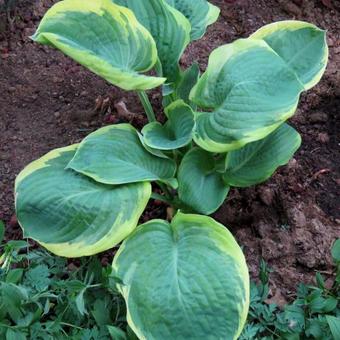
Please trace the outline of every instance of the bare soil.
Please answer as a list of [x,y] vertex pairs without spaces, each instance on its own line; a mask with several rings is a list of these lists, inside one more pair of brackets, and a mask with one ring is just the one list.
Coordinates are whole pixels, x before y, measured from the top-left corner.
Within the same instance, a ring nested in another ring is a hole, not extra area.
[[[188,48],[182,60],[183,67],[197,60],[204,71],[208,56],[213,49],[241,37],[245,37],[263,25],[277,20],[294,19],[309,21],[327,30],[330,53],[329,65],[325,75],[319,85],[303,95],[297,112],[291,122],[302,135],[303,145],[288,166],[282,168],[265,184],[242,190],[233,189],[225,203],[214,217],[230,229],[244,248],[252,277],[256,277],[260,259],[267,261],[273,270],[271,277],[273,286],[272,294],[279,303],[290,297],[294,293],[299,282],[311,282],[316,271],[321,271],[331,280],[331,267],[330,248],[335,239],[340,237],[339,194],[339,120],[337,115],[340,110],[340,3],[335,0],[297,0],[291,1],[275,0],[216,0],[212,1],[222,9],[219,21],[209,29],[205,37]],[[7,25],[5,12],[0,13],[0,217],[7,224],[6,239],[23,237],[14,217],[13,185],[16,176],[25,165],[52,149],[77,142],[102,125],[129,120],[138,128],[146,122],[136,96],[113,87],[56,51],[33,43],[29,40],[43,14],[55,1],[21,0],[10,13],[13,20]],[[142,220],[166,216],[166,207],[155,205],[152,201]],[[151,93],[153,103],[160,112],[160,93],[156,91]],[[121,100],[134,115],[130,117],[118,104]],[[104,258],[109,261],[111,252]]]

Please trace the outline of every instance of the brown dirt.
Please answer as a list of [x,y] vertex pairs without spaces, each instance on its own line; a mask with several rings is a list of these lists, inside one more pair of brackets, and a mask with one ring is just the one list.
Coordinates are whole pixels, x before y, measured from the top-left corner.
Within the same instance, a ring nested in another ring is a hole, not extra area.
[[[328,30],[328,40],[330,48],[330,64],[320,84],[302,97],[297,114],[291,121],[303,136],[303,145],[288,166],[282,168],[265,184],[242,190],[233,189],[223,207],[214,215],[216,219],[229,227],[244,248],[252,276],[256,277],[260,258],[264,258],[274,270],[271,276],[274,289],[287,297],[294,291],[298,281],[311,282],[316,270],[329,272],[331,264],[329,250],[333,241],[340,236],[338,195],[339,175],[339,121],[336,116],[340,108],[340,7],[337,1],[310,1],[304,0],[284,1],[264,0],[254,1],[248,0],[230,1],[217,0],[211,1],[221,8],[221,17],[202,40],[190,45],[181,63],[186,66],[196,59],[204,70],[208,56],[215,47],[248,35],[264,24],[285,19],[297,19],[312,22]],[[16,18],[12,25],[6,27],[4,13],[0,14],[0,216],[7,224],[7,239],[21,237],[21,233],[13,217],[13,185],[15,177],[24,166],[53,148],[77,142],[89,133],[104,124],[125,120],[116,113],[115,104],[123,98],[128,110],[137,114],[132,123],[139,128],[145,121],[140,104],[134,95],[114,88],[58,52],[31,42],[28,38],[34,31],[42,15],[54,1],[21,0],[12,15]],[[165,208],[152,205],[148,210],[144,220],[165,214]],[[160,94],[154,91],[152,97],[154,105],[159,108]],[[323,4],[333,4],[333,9]]]

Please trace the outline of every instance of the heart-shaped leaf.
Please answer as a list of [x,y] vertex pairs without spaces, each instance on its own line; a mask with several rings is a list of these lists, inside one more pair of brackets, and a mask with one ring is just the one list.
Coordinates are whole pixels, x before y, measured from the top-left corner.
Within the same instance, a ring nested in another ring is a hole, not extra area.
[[250,143],[240,149],[228,153],[226,160],[226,171],[223,177],[225,182],[230,186],[245,187],[260,183],[268,179],[278,167],[287,163],[299,147],[301,143],[301,138],[297,131],[288,125],[284,124],[277,129],[262,140]]
[[157,51],[155,42],[150,34],[137,20],[134,14],[128,9],[116,5],[110,0],[93,0],[89,1],[77,0],[63,0],[54,5],[45,15],[32,39],[40,43],[53,46],[111,83],[127,90],[144,90],[156,87],[163,83],[165,79],[140,74],[151,69],[157,63]]
[[178,191],[180,200],[194,211],[204,214],[210,214],[217,210],[224,201],[230,188],[223,182],[222,175],[215,170],[215,161],[212,154],[204,150],[198,148],[194,148],[187,153],[184,157],[179,168],[178,175],[179,187]]
[[169,105],[165,110],[168,120],[163,127],[159,122],[153,122],[148,124],[143,128],[142,133],[144,136],[144,142],[151,148],[162,150],[171,150],[180,148],[188,144],[192,139],[193,129],[195,124],[193,111],[189,105],[185,104],[181,99]]
[[127,319],[130,326],[140,339],[217,339],[237,339],[245,323],[249,304],[249,278],[245,259],[240,248],[231,234],[226,228],[209,217],[197,215],[186,215],[179,212],[170,224],[162,220],[153,220],[140,226],[123,244],[116,255],[113,264],[114,275],[120,278],[123,283],[117,285],[125,300],[128,314]]
[[[199,106],[213,112],[203,112],[198,115],[196,123],[196,132],[194,138],[198,145],[209,151],[216,152],[225,152],[237,149],[250,142],[262,139],[277,128],[295,112],[297,106],[300,93],[316,83],[323,73],[327,62],[327,46],[325,42],[325,32],[310,24],[304,23],[296,24],[290,21],[265,28],[248,39],[241,39],[217,49],[210,55],[208,68],[191,92],[191,99]],[[263,40],[258,38],[266,35],[270,30],[271,34]]]
[[50,251],[60,256],[73,257],[88,256],[111,248],[123,240],[135,228],[142,213],[151,195],[151,183],[139,183],[117,186],[111,186],[98,183],[87,177],[65,168],[76,152],[77,144],[67,147],[54,150],[27,166],[18,176],[16,182],[16,215],[26,237],[33,238]]
[[81,143],[74,157],[67,166],[76,171],[92,178],[98,182],[109,184],[121,184],[145,181],[160,180],[166,182],[173,178],[176,170],[176,163],[170,159],[158,157],[148,152],[141,143],[136,130],[130,124],[118,124],[102,128],[88,135]]
[[171,6],[167,4],[165,0],[112,0],[118,4],[127,7],[133,11],[140,23],[148,29],[156,42],[159,59],[161,63],[163,76],[167,77],[167,82],[174,82],[178,78],[180,70],[178,64],[180,58],[185,48],[190,41],[190,36],[191,26],[189,21],[181,13]]
[[190,21],[191,25],[191,40],[197,40],[203,36],[208,26],[214,23],[218,18],[220,12],[219,8],[213,5],[205,0],[194,0],[196,1],[188,0],[166,0],[170,5],[174,7],[179,11]]

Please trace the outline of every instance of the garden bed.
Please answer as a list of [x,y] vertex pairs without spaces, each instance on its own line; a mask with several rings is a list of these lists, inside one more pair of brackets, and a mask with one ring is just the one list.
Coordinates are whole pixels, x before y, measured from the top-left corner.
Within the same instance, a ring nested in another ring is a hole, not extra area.
[[[210,27],[204,39],[191,45],[182,59],[183,65],[188,66],[194,60],[199,60],[201,69],[205,69],[208,56],[213,49],[220,45],[248,35],[265,24],[284,19],[295,19],[308,21],[328,30],[328,41],[330,49],[330,61],[325,75],[318,86],[303,96],[297,113],[290,122],[302,134],[303,145],[288,166],[281,168],[267,183],[248,189],[232,189],[227,200],[214,217],[230,229],[244,249],[252,277],[256,277],[260,259],[264,259],[273,270],[271,277],[274,296],[277,302],[282,303],[295,293],[297,282],[311,282],[316,270],[323,272],[327,278],[331,268],[330,248],[333,241],[340,236],[338,195],[339,191],[339,142],[336,132],[340,130],[337,114],[340,110],[340,8],[335,1],[256,1],[244,0],[236,1],[216,0],[212,2],[221,8],[220,20]],[[14,216],[13,186],[15,177],[25,165],[52,149],[77,142],[102,125],[122,121],[130,121],[138,128],[147,122],[137,97],[113,87],[58,52],[47,47],[35,44],[28,38],[34,31],[41,17],[53,2],[49,0],[39,1],[18,1],[16,9],[10,14],[16,18],[12,25],[0,25],[0,218],[7,223],[6,239],[19,239],[23,236]],[[166,206],[151,201],[143,217],[144,221],[157,217],[166,218]],[[160,110],[160,93],[154,90],[151,96],[153,104]],[[111,262],[112,251],[103,257],[105,263]],[[5,16],[0,12],[0,22],[4,22]]]

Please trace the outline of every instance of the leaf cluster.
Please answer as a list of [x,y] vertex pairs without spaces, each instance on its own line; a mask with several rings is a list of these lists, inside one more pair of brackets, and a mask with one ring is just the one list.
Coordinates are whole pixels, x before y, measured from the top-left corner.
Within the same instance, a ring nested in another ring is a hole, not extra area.
[[[109,125],[88,135],[81,143],[54,150],[28,165],[16,179],[16,214],[26,236],[34,239],[57,256],[76,257],[93,255],[111,248],[123,242],[113,261],[113,271],[118,280],[115,285],[126,301],[129,325],[140,339],[203,338],[211,328],[213,338],[223,338],[227,333],[232,340],[238,337],[246,320],[249,302],[249,275],[243,253],[231,234],[226,228],[207,216],[217,210],[227,197],[230,187],[246,187],[266,181],[279,166],[286,164],[300,146],[301,138],[297,131],[285,123],[295,113],[301,93],[313,87],[320,79],[326,68],[328,52],[324,31],[312,24],[296,21],[283,21],[264,26],[247,38],[219,47],[211,53],[206,71],[201,75],[196,63],[185,70],[180,66],[180,59],[188,43],[203,36],[208,26],[217,20],[220,9],[205,0],[65,0],[56,3],[45,15],[32,39],[39,43],[55,47],[115,86],[137,92],[149,121],[140,132],[130,124]],[[136,227],[150,198],[158,198],[171,205],[175,213],[171,221],[153,220]],[[146,91],[161,86],[163,110],[167,120],[164,124],[158,122]],[[76,305],[81,315],[88,313],[83,298],[94,285],[91,274],[76,292]],[[162,192],[152,192],[152,181]],[[47,287],[44,280],[32,288]],[[221,316],[223,310],[228,310],[228,320]],[[117,332],[114,323],[109,332]],[[202,314],[202,305],[209,311]]]
[[[30,250],[29,244],[24,241],[10,241],[6,244],[1,246],[2,254],[0,261],[1,265],[0,274],[0,339],[12,340],[32,339],[37,340],[70,338],[76,340],[87,340],[108,339],[115,328],[126,329],[125,308],[124,301],[110,283],[111,266],[103,267],[97,257],[85,258],[80,259],[77,267],[73,264],[69,265],[67,259],[54,256],[43,250]],[[128,330],[132,340],[133,332]]]

